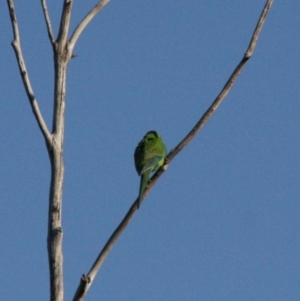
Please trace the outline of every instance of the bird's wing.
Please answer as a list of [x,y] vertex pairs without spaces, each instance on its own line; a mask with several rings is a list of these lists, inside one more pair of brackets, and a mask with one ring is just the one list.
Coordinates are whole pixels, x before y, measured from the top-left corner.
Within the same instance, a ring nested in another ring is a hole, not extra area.
[[156,155],[158,156],[154,156],[148,159],[147,160],[140,173],[140,174],[144,174],[147,170],[151,169],[159,163],[159,161],[164,157],[162,156]]

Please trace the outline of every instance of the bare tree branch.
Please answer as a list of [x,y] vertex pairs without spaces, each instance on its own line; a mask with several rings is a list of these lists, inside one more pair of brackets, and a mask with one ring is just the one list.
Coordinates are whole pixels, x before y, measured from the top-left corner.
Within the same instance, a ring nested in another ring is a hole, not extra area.
[[245,57],[249,57],[250,58],[252,56],[254,49],[256,46],[259,34],[264,23],[266,17],[272,5],[273,1],[268,0],[265,5],[260,17],[253,34],[247,50],[245,54]]
[[55,41],[55,39],[53,33],[51,22],[47,6],[46,0],[41,0],[42,7],[45,20],[47,28],[48,36],[53,47],[54,47]]
[[49,199],[48,228],[48,234],[47,241],[49,265],[50,277],[50,283],[51,301],[63,301],[64,296],[63,273],[63,257],[62,242],[63,238],[62,221],[62,200],[64,173],[63,151],[65,115],[66,80],[68,63],[71,57],[71,54],[68,48],[68,41],[67,39],[70,21],[72,5],[72,1],[65,0],[63,7],[58,38],[53,48],[54,54],[54,72],[55,76],[54,95],[53,124],[52,122],[53,142],[53,147],[49,155],[51,163],[51,181]]
[[[54,107],[55,125],[53,128],[53,134],[50,134],[40,111],[32,89],[24,61],[20,43],[19,30],[14,7],[13,0],[7,0],[14,35],[14,39],[12,45],[15,51],[22,80],[34,114],[46,141],[48,151],[51,164],[51,180],[49,198],[48,234],[47,241],[50,277],[50,301],[63,301],[63,264],[62,241],[61,212],[63,177],[64,172],[63,155],[63,144],[64,122],[66,68],[68,60],[68,53],[66,55],[63,47],[58,47],[57,51],[53,46],[55,54],[55,84]],[[64,59],[57,60],[58,57]]]
[[101,251],[93,265],[87,275],[82,275],[80,283],[74,296],[72,301],[80,301],[84,300],[84,298],[93,281],[101,266],[104,261],[118,238],[129,223],[133,217],[134,212],[137,210],[136,201],[131,207],[119,225],[113,233]]
[[[220,105],[227,95],[246,63],[252,55],[256,45],[258,37],[268,12],[274,0],[267,0],[251,39],[251,41],[244,56],[241,61],[237,66],[221,91],[212,104],[200,119],[194,127],[180,143],[172,150],[170,152],[166,158],[165,164],[154,174],[150,180],[142,198],[144,199],[160,177],[164,172],[166,170],[167,166],[173,159],[196,135]],[[87,275],[82,275],[80,282],[74,297],[72,301],[82,301],[91,285],[102,264],[118,238],[129,223],[137,209],[137,198],[123,219],[111,236],[101,251]]]
[[110,0],[100,0],[94,7],[83,19],[76,28],[73,33],[70,39],[69,45],[71,52],[72,52],[79,37],[82,32],[90,22],[100,11]]
[[57,40],[61,42],[60,46],[65,46],[66,44],[68,34],[69,30],[70,21],[71,17],[71,13],[73,2],[73,0],[64,0],[64,4],[63,6],[61,19],[58,37]]
[[12,42],[13,49],[14,49],[24,87],[28,97],[33,113],[37,121],[39,127],[45,139],[48,146],[52,146],[52,136],[48,129],[40,110],[31,85],[27,70],[23,56],[20,41],[19,31],[16,16],[13,0],[6,0],[9,8],[10,17],[13,29],[14,39]]
[[182,141],[168,154],[167,158],[167,162],[171,162],[171,161],[195,136],[200,130],[215,111],[220,105],[227,95],[243,68],[247,62],[251,57],[256,46],[259,34],[268,12],[274,0],[267,0],[267,1],[261,14],[253,34],[249,45],[245,54],[242,59],[233,72],[223,88],[217,97],[212,104],[197,123],[194,127]]

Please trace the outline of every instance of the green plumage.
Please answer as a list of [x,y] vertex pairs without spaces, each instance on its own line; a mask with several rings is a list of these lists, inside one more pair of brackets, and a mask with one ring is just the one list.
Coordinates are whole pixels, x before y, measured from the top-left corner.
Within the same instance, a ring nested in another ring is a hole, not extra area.
[[164,164],[164,160],[166,156],[167,152],[166,148],[159,133],[155,131],[149,131],[143,138],[139,143],[135,150],[134,157],[135,165],[137,172],[141,177],[140,183],[139,194],[137,205],[138,209],[145,189],[148,183],[149,178],[151,173],[155,171]]

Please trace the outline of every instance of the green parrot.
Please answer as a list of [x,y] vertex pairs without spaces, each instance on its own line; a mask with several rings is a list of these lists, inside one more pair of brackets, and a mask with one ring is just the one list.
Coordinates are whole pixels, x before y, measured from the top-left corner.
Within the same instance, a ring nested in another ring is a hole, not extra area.
[[140,182],[139,195],[137,205],[137,209],[139,209],[141,199],[148,182],[150,174],[155,171],[164,164],[164,161],[167,154],[167,150],[165,146],[159,133],[155,131],[150,131],[146,133],[146,134],[137,146],[134,153],[135,167],[138,173],[141,177]]

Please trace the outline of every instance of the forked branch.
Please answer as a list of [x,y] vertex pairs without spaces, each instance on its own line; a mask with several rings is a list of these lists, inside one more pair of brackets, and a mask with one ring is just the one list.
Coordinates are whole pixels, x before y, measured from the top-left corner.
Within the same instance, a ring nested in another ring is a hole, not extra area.
[[46,145],[47,144],[49,148],[52,144],[52,136],[48,129],[40,110],[31,85],[27,70],[23,56],[20,41],[19,31],[14,5],[12,0],[7,0],[13,30],[14,38],[12,42],[13,49],[14,49],[18,64],[19,69],[25,90],[27,94],[34,115],[37,121],[39,127],[46,141]]
[[[156,182],[165,171],[167,166],[174,158],[196,135],[220,105],[227,95],[245,65],[252,55],[257,43],[258,37],[267,15],[274,0],[267,0],[251,39],[250,43],[242,59],[235,69],[223,88],[211,105],[192,129],[182,141],[172,150],[170,152],[166,158],[165,165],[160,168],[152,177],[144,193],[143,197],[144,199]],[[74,296],[73,301],[83,300],[97,273],[109,252],[118,238],[129,223],[137,209],[137,199],[131,207],[119,225],[113,233],[101,251],[88,274],[81,277],[80,283]]]

